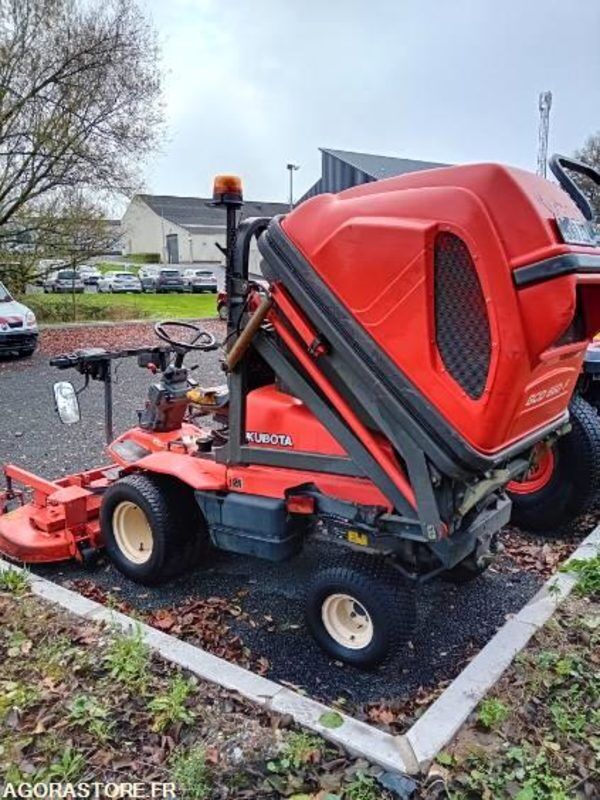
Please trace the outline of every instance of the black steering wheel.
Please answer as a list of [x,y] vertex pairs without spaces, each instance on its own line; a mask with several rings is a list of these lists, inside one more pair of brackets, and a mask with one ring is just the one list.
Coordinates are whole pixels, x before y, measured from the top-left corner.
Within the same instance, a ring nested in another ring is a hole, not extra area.
[[[216,349],[218,346],[214,335],[204,330],[197,325],[190,322],[174,321],[167,320],[155,324],[154,329],[157,337],[179,350],[192,351],[208,351]],[[180,341],[172,337],[166,329],[168,327],[180,328],[194,333],[195,335],[187,341]]]

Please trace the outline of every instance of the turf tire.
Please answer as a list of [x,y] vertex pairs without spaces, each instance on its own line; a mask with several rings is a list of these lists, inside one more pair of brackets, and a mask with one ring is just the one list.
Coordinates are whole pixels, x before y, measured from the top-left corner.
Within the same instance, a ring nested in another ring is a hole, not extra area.
[[[184,507],[175,492],[172,482],[167,479],[141,474],[134,474],[121,479],[111,486],[104,495],[100,511],[100,518],[102,534],[108,556],[119,570],[133,581],[147,585],[155,585],[185,572],[190,566],[190,546],[191,538],[188,527],[183,524]],[[135,503],[144,513],[152,532],[152,550],[149,558],[144,563],[136,563],[128,558],[118,545],[113,529],[113,515],[118,505],[125,501]]]
[[166,478],[163,481],[163,489],[168,495],[168,500],[171,511],[174,515],[174,523],[177,528],[183,551],[184,563],[184,569],[187,571],[195,569],[203,563],[210,550],[210,539],[205,519],[195,499],[193,490],[175,480]]
[[[360,668],[374,667],[395,654],[409,639],[414,629],[416,621],[415,593],[413,586],[381,558],[373,556],[352,556],[340,563],[319,570],[311,580],[307,593],[305,613],[307,626],[320,647],[333,658]],[[373,627],[372,639],[364,648],[354,649],[344,646],[329,633],[323,621],[323,605],[327,598],[336,594],[346,594],[356,599],[369,614]]]
[[569,407],[572,430],[554,443],[555,467],[550,481],[538,491],[527,494],[509,493],[513,503],[511,520],[520,528],[548,536],[558,535],[576,519],[591,509],[600,492],[600,418],[594,408],[579,395],[574,395]]

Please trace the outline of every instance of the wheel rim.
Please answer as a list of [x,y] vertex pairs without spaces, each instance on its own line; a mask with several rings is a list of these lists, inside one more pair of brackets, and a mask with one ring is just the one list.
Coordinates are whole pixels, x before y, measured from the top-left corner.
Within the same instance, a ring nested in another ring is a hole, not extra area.
[[544,444],[540,444],[534,449],[531,467],[521,480],[516,480],[509,483],[506,489],[514,494],[529,494],[538,491],[546,486],[550,481],[554,472],[556,461],[555,453],[553,448]]
[[151,527],[143,510],[133,502],[123,501],[117,505],[114,511],[112,524],[116,544],[125,557],[130,561],[136,564],[145,564],[151,556],[153,547],[153,536]]
[[328,634],[339,644],[346,648],[356,650],[363,649],[371,643],[374,633],[374,627],[370,615],[361,603],[351,596],[346,594],[334,594],[327,597],[322,604],[322,620]]

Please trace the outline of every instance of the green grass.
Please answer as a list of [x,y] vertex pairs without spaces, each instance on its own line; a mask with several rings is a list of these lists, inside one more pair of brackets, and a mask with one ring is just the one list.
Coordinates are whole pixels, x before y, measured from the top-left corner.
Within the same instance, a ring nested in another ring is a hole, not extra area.
[[131,635],[119,632],[115,632],[112,639],[106,648],[103,661],[105,666],[109,671],[110,677],[132,690],[143,693],[148,682],[148,674],[150,662],[150,649],[143,640],[141,629],[137,627]]
[[21,595],[27,590],[29,583],[28,573],[24,571],[18,571],[10,568],[0,572],[0,591],[5,591],[17,595]]
[[187,707],[187,701],[195,692],[194,684],[177,673],[170,682],[167,691],[152,698],[148,706],[154,717],[152,729],[157,732],[163,732],[172,725],[179,723],[189,724],[193,722],[195,715],[193,711]]
[[27,295],[20,299],[35,313],[39,323],[52,323],[93,320],[160,319],[174,318],[179,319],[197,319],[216,316],[216,294],[142,294],[138,295],[124,294],[85,294],[77,295],[74,303],[71,295],[37,294]]
[[495,698],[487,698],[481,702],[479,709],[478,718],[479,723],[486,729],[491,730],[500,726],[507,718],[509,711],[507,707],[502,701]]
[[171,777],[178,787],[182,797],[191,800],[204,800],[209,796],[210,788],[210,775],[206,762],[204,748],[198,743],[187,752],[175,751],[171,761]]
[[565,564],[560,570],[562,572],[572,572],[577,574],[578,578],[575,592],[580,595],[596,598],[600,598],[600,554],[590,559],[573,559]]

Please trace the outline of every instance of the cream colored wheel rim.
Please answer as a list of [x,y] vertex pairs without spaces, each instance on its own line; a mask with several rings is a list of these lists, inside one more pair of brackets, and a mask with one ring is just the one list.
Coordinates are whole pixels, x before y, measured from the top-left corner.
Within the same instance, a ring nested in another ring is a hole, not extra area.
[[329,635],[339,644],[347,648],[357,650],[365,648],[371,643],[374,633],[374,627],[369,614],[362,604],[348,594],[334,594],[327,597],[322,604],[322,621]]
[[153,544],[152,530],[145,513],[138,505],[129,501],[123,501],[116,506],[113,515],[113,531],[116,543],[123,555],[130,561],[136,564],[145,564],[152,554]]

